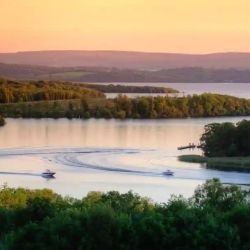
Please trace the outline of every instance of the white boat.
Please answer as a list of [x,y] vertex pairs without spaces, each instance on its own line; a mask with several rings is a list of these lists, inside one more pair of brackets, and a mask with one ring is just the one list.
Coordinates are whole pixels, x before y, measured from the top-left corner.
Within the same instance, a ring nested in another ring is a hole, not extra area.
[[42,176],[46,178],[53,178],[56,173],[51,171],[52,170],[47,169],[46,171],[42,173]]
[[163,172],[163,175],[169,176],[173,176],[174,174],[174,172],[170,170],[166,170],[168,171]]

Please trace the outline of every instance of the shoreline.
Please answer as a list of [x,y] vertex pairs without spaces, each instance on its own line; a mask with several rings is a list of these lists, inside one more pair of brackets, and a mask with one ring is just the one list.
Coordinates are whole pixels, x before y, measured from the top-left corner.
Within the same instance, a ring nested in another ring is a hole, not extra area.
[[183,162],[196,163],[205,164],[207,169],[212,169],[228,171],[234,171],[241,172],[250,173],[250,156],[246,157],[207,157],[199,155],[195,155],[189,154],[191,155],[182,155],[178,156],[178,160]]

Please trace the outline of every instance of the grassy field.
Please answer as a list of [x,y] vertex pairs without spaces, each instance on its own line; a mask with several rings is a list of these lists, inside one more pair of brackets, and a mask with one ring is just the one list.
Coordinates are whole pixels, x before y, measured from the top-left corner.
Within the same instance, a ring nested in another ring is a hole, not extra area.
[[205,163],[207,168],[214,169],[229,171],[233,171],[250,172],[250,156],[248,157],[208,157],[197,155],[182,155],[178,157],[179,160],[184,162],[201,163]]

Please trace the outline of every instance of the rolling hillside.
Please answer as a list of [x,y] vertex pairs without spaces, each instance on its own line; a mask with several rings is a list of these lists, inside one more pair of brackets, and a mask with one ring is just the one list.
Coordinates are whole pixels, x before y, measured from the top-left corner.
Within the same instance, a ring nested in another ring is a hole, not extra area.
[[195,67],[170,69],[150,71],[151,70],[123,69],[111,68],[89,67],[56,67],[38,66],[28,65],[6,64],[0,63],[0,77],[10,78],[20,80],[38,80],[61,81],[86,82],[130,82],[180,82],[207,83],[214,82],[218,83],[223,82],[232,82],[239,83],[237,82],[250,83],[250,70],[246,69],[245,70],[231,69],[208,69]]
[[42,66],[71,67],[81,66],[88,67],[114,67],[122,69],[127,68],[131,69],[150,70],[169,69],[174,68],[193,67],[197,67],[221,69],[235,68],[236,69],[250,69],[250,53],[219,53],[199,55],[200,54],[187,54],[165,53],[151,53],[137,52],[115,51],[73,51],[35,51],[11,53],[0,53],[0,62],[4,63],[13,64],[44,65]]

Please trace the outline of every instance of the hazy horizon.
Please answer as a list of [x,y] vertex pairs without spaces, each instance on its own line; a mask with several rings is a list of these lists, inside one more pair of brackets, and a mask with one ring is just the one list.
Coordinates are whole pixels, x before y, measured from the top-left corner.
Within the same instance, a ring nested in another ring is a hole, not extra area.
[[235,52],[250,51],[250,17],[249,13],[250,2],[245,0],[223,0],[219,2],[215,0],[205,1],[193,0],[190,5],[190,0],[167,1],[163,0],[154,1],[150,0],[75,0],[71,2],[64,0],[56,0],[52,1],[46,0],[17,0],[2,3],[2,9],[0,27],[0,52],[5,53],[21,51],[70,50],[100,50],[133,51],[172,53],[199,54],[221,53],[231,51]]
[[41,50],[37,49],[39,50],[27,50],[7,51],[0,51],[1,54],[7,53],[11,54],[20,53],[39,52],[75,52],[80,51],[85,52],[113,52],[132,53],[159,54],[175,54],[194,55],[202,55],[221,54],[243,54],[250,53],[250,49],[249,51],[221,51],[193,53],[185,52],[181,52],[175,51],[177,52],[165,51],[152,51],[132,50],[125,50],[101,49],[88,49],[90,50],[84,49],[53,49]]

